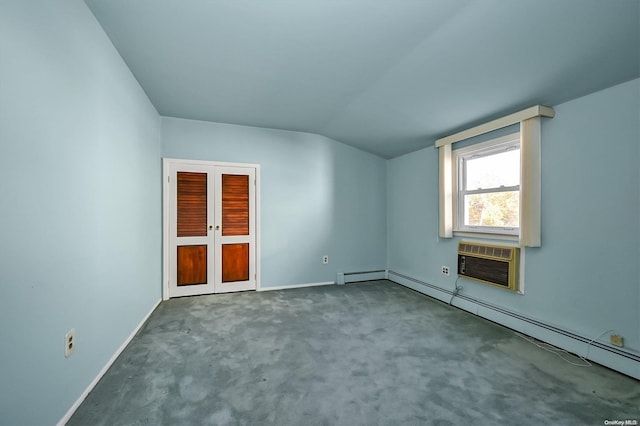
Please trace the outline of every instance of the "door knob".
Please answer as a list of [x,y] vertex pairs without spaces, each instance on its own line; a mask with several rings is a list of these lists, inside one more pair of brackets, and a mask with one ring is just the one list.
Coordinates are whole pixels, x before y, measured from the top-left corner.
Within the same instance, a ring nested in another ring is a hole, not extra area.
[[209,225],[209,230],[212,230],[213,228],[213,226],[211,225]]
[[216,225],[216,230],[220,230],[220,226],[218,225]]

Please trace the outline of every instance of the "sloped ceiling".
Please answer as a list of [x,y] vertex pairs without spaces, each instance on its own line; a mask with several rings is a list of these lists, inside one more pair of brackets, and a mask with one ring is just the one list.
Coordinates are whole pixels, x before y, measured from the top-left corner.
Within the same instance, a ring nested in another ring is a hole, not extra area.
[[631,0],[236,0],[85,0],[161,115],[176,117],[317,133],[389,159],[432,144],[436,138],[535,104],[554,105],[640,76],[640,1]]

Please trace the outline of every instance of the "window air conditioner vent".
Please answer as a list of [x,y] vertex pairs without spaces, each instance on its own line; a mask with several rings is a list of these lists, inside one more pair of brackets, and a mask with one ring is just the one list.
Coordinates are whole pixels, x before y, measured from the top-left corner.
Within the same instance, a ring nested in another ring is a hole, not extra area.
[[516,247],[485,244],[467,242],[461,241],[458,247],[458,275],[484,283],[513,291],[518,290],[518,276],[519,254],[520,249]]

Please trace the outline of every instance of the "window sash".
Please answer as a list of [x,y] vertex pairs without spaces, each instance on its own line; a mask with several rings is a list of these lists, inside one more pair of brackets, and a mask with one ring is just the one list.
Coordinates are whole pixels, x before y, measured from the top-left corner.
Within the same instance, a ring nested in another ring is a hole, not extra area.
[[466,195],[483,194],[487,193],[508,192],[520,192],[520,185],[516,185],[514,186],[504,186],[488,188],[484,188],[472,190],[459,190],[460,198],[462,198]]
[[520,144],[520,133],[515,133],[457,150],[453,152],[453,162],[456,169],[453,174],[457,178],[454,187],[454,203],[455,221],[453,228],[453,232],[468,232],[511,235],[518,236],[520,232],[520,227],[485,226],[483,225],[469,225],[465,224],[465,196],[477,194],[484,194],[506,192],[517,192],[520,198],[520,185],[500,186],[485,188],[466,189],[466,162],[473,159],[477,159],[499,154],[516,149],[521,149]]
[[519,227],[479,225],[470,225],[465,223],[465,196],[478,194],[482,194],[506,192],[516,192],[520,193],[519,186],[514,186],[510,187],[504,187],[496,189],[486,190],[478,190],[459,193],[458,204],[457,221],[455,231],[460,232],[469,232],[486,233],[512,235],[519,236],[520,229]]

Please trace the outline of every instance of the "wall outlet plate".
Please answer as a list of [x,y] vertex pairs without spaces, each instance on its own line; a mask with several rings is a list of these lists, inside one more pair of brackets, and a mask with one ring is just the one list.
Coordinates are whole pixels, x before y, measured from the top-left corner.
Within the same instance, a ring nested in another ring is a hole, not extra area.
[[329,262],[329,257],[328,255],[324,255],[322,258],[322,263],[324,264],[328,264]]
[[618,335],[610,335],[610,341],[612,345],[619,347],[623,347],[624,345],[624,340],[622,336]]
[[76,344],[75,339],[76,341],[75,334],[75,329],[71,329],[66,333],[65,338],[65,357],[68,357],[67,358],[72,355],[75,349]]
[[442,268],[442,274],[448,276],[450,275],[450,268],[447,266],[443,265]]

